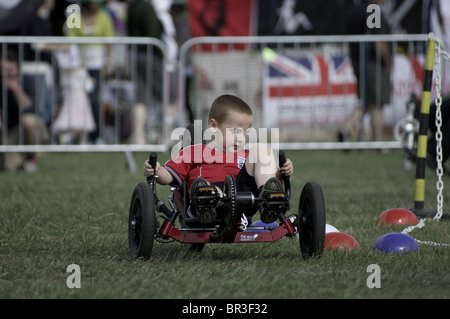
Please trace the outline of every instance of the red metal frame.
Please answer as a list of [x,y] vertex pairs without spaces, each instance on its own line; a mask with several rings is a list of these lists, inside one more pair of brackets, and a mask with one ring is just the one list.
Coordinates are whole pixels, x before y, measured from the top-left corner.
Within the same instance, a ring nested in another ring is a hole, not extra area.
[[189,232],[180,230],[173,224],[169,221],[165,220],[158,232],[158,234],[164,237],[169,237],[181,243],[238,243],[261,242],[273,242],[285,236],[295,234],[296,230],[291,221],[288,218],[287,220],[271,231],[242,231],[244,232],[230,230],[222,239],[218,239],[215,232]]

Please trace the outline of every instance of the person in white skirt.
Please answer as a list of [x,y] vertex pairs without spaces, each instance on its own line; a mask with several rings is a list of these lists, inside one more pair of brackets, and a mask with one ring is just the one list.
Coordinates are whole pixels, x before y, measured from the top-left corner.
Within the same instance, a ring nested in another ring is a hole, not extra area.
[[63,102],[52,125],[52,133],[59,135],[59,142],[63,144],[74,143],[86,143],[88,133],[94,131],[96,127],[88,94],[93,88],[94,84],[82,62],[77,45],[70,45],[69,47],[58,51],[56,55],[60,70],[63,93]]

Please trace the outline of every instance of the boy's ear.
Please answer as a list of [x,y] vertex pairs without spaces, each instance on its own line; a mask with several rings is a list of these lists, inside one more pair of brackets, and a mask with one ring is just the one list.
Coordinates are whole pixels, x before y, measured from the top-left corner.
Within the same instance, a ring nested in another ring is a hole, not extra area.
[[212,133],[215,133],[217,129],[217,121],[214,119],[210,119],[209,122],[209,127]]

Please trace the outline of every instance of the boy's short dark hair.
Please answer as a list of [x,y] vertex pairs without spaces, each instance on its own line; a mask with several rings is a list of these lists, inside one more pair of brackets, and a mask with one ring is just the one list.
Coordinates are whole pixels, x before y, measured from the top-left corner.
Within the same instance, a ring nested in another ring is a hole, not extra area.
[[209,114],[209,119],[215,119],[218,123],[222,123],[225,119],[228,114],[228,110],[233,110],[237,112],[246,114],[253,115],[253,113],[249,105],[239,97],[232,95],[226,94],[220,96],[216,98],[212,104]]

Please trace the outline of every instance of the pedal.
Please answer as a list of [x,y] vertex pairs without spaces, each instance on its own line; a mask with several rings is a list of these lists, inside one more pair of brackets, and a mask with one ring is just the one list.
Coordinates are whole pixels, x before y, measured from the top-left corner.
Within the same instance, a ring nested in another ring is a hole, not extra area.
[[199,187],[198,190],[199,191],[214,191],[215,193],[215,187],[213,186],[201,186],[203,187]]
[[287,211],[289,202],[284,193],[270,193],[265,200],[261,203],[261,222],[269,224],[275,222],[279,218],[280,214],[284,214]]
[[272,199],[278,197],[285,197],[285,194],[283,193],[272,193],[268,195],[269,199]]

